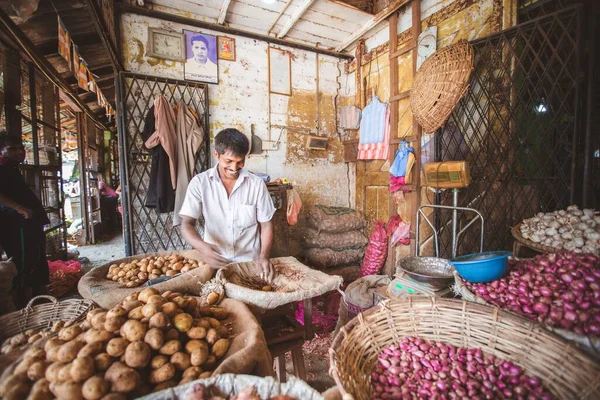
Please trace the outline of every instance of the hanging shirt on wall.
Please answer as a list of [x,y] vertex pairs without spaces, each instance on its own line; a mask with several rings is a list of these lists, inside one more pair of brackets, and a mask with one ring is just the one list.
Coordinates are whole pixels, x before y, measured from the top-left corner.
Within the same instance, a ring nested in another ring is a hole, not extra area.
[[192,179],[196,162],[196,154],[198,150],[204,143],[204,132],[199,126],[195,115],[189,107],[181,100],[177,110],[177,118],[176,122],[178,154],[177,165],[177,185],[175,195],[175,202],[173,220],[173,226],[178,226],[181,222],[181,217],[179,213],[185,198],[186,193],[189,183]]
[[[388,158],[389,154],[390,128],[389,117],[390,112],[388,106],[386,108],[384,123],[383,139],[377,143],[370,143],[362,144],[362,127],[361,130],[361,141],[358,146],[358,152],[357,159],[362,160],[372,160],[381,159],[385,160]],[[363,121],[364,119],[364,112],[363,114]]]
[[360,127],[361,111],[358,107],[354,106],[346,106],[341,109],[340,114],[340,128],[345,129],[359,129]]
[[362,144],[380,143],[383,141],[386,127],[386,114],[388,108],[386,104],[380,102],[377,96],[373,96],[372,101],[363,109],[360,124],[360,139],[359,143]]

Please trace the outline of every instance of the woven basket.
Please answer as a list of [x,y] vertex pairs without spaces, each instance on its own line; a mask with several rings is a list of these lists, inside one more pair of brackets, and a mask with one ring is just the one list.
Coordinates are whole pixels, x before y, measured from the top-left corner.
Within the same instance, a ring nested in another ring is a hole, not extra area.
[[398,343],[403,337],[412,336],[434,341],[442,341],[458,347],[480,348],[486,353],[519,364],[528,375],[540,377],[545,387],[558,399],[600,399],[600,366],[578,348],[533,322],[499,309],[459,300],[417,297],[409,297],[408,301],[388,300],[359,315],[348,323],[334,339],[330,351],[330,373],[346,399],[369,400],[371,389],[371,374],[379,354],[386,346]]
[[[30,301],[25,308],[0,317],[0,341],[31,329],[43,329],[52,327],[53,323],[59,320],[69,321],[73,320],[77,321],[83,318],[87,312],[94,307],[93,301],[82,299],[70,299],[59,301],[55,298],[51,296],[37,296]],[[48,303],[33,305],[41,300],[48,300]]]
[[561,250],[553,247],[540,244],[532,241],[523,237],[520,232],[520,228],[521,224],[517,224],[516,226],[511,229],[511,233],[514,238],[521,243],[530,248],[539,252],[546,253],[553,253],[557,252]]
[[466,93],[470,76],[473,69],[473,49],[466,40],[461,40],[455,44],[441,49],[426,59],[417,73],[411,90],[410,99],[411,108],[413,115],[426,132],[432,132],[444,124],[460,99]]
[[[591,356],[597,359],[600,359],[600,337],[587,336],[563,329],[544,325],[546,329],[550,330],[565,339],[573,342],[580,346],[583,350]],[[455,283],[453,290],[455,294],[460,296],[465,300],[486,305],[495,306],[469,290],[464,284],[462,278],[455,271]]]

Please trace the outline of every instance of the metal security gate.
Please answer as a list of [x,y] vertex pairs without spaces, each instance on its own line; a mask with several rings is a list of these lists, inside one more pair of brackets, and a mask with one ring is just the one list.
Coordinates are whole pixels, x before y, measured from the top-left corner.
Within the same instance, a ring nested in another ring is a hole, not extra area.
[[[511,249],[511,227],[539,211],[549,211],[566,207],[578,198],[575,187],[577,142],[577,136],[580,129],[578,104],[581,94],[579,75],[580,70],[581,20],[582,16],[580,7],[571,7],[530,21],[510,29],[473,42],[475,53],[475,65],[468,92],[462,99],[444,127],[437,131],[435,137],[436,161],[469,160],[473,183],[459,193],[459,206],[477,208],[485,217],[485,250]],[[440,256],[447,257],[451,254],[450,217],[449,213],[439,212],[436,216],[437,227],[447,224],[440,240]],[[475,228],[464,235],[458,243],[458,254],[478,252],[479,234]],[[429,201],[451,206],[451,193],[445,192],[440,194],[429,194]],[[469,222],[462,218],[461,226]]]
[[156,209],[144,207],[150,179],[151,156],[143,144],[142,133],[146,116],[157,96],[164,95],[173,107],[182,100],[194,111],[198,118],[199,125],[205,136],[204,146],[198,151],[195,172],[199,173],[207,169],[210,162],[208,124],[208,90],[205,84],[122,72],[119,76],[118,94],[119,102],[119,142],[122,191],[122,201],[124,217],[124,237],[127,256],[160,251],[185,248],[186,244],[178,227],[174,228],[172,222],[173,213],[158,213]]

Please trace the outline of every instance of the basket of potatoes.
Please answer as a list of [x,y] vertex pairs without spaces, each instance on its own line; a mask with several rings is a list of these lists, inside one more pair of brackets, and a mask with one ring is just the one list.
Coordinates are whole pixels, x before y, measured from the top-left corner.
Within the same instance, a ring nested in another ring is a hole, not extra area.
[[78,291],[84,298],[92,300],[103,308],[112,308],[130,294],[139,290],[140,285],[150,286],[160,291],[170,290],[185,293],[197,294],[201,289],[203,283],[211,279],[213,275],[213,270],[201,260],[200,253],[194,250],[184,250],[141,255],[124,258],[93,269],[83,276],[78,284]]
[[247,364],[246,358],[250,353],[266,351],[266,347],[256,348],[247,337],[241,342],[232,336],[236,307],[199,307],[197,298],[170,291],[161,293],[152,287],[132,294],[112,309],[95,309],[89,312],[83,322],[61,329],[57,336],[40,342],[26,351],[22,358],[5,371],[0,382],[0,397],[6,399],[29,398],[88,399],[125,399],[134,398],[201,378],[211,377],[213,373],[228,372],[238,366]]

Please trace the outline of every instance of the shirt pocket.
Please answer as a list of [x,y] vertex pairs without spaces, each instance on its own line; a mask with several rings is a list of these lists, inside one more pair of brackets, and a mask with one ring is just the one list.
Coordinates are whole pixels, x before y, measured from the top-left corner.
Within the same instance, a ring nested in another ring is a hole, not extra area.
[[256,211],[256,207],[253,205],[240,205],[237,210],[235,225],[237,228],[244,229],[254,226],[257,222]]

